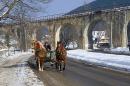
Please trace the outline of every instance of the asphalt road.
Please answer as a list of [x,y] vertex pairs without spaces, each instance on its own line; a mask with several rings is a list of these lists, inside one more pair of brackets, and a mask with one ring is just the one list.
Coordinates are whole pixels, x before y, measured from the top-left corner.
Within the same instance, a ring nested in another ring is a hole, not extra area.
[[36,75],[40,78],[39,79],[43,81],[45,85],[46,86],[130,86],[130,74],[126,74],[117,72],[102,68],[90,65],[83,64],[78,62],[76,62],[72,60],[68,59],[66,70],[64,72],[60,72],[54,69],[56,68],[52,67],[51,67],[47,64],[45,64],[45,68],[46,67],[44,71],[42,72],[37,71],[37,69],[33,66],[31,66]]

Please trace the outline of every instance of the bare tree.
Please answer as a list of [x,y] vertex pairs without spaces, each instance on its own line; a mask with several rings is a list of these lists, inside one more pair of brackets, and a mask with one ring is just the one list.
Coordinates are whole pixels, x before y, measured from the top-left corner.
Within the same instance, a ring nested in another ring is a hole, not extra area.
[[14,30],[17,32],[14,32],[16,36],[16,39],[18,39],[20,49],[23,51],[26,51],[27,49],[27,44],[28,46],[27,41],[29,44],[28,40],[29,41],[28,37],[30,37],[30,33],[27,30],[27,21],[25,20],[30,19],[30,16],[31,12],[37,12],[39,11],[38,7],[32,5],[29,3],[34,3],[38,2],[47,3],[51,1],[52,0],[0,0],[1,1],[0,4],[1,4],[0,9],[0,21],[4,19],[12,19],[13,22],[19,23],[19,28],[16,29],[18,30]]
[[17,6],[19,6],[16,4],[22,3],[23,5],[24,6],[25,6],[34,10],[39,10],[35,8],[37,7],[35,7],[30,5],[29,3],[38,2],[47,3],[51,1],[52,0],[0,0],[0,21],[5,18],[11,18],[16,19],[17,17],[11,15],[10,12]]

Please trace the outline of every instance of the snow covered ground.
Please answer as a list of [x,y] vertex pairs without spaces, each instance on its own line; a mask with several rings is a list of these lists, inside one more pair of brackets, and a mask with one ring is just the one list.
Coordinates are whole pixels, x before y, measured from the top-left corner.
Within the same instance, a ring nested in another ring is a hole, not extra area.
[[104,48],[104,52],[112,53],[117,54],[121,54],[130,55],[129,48],[121,47],[116,47],[118,48],[105,49]]
[[2,54],[4,54],[0,56],[0,86],[44,86],[43,82],[41,82],[31,69],[28,65],[27,62],[28,60],[33,54],[29,52],[21,53],[23,52],[18,52],[14,54],[13,52],[11,53],[10,51],[10,56],[8,56],[8,51],[7,53],[4,49],[3,52],[6,54],[0,53]]
[[125,69],[125,71],[130,72],[130,56],[122,55],[109,54],[101,53],[92,52],[88,52],[84,50],[76,49],[78,50],[71,50],[67,51],[67,53],[68,57],[83,61],[85,61],[87,64],[87,62],[92,63],[97,65],[101,65],[107,67],[114,68],[122,70],[123,68],[123,72]]

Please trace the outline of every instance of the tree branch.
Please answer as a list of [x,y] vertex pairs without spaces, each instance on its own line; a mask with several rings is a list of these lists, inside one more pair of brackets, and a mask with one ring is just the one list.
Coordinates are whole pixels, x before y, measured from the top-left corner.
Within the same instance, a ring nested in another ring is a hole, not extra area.
[[[21,0],[13,0],[15,1],[11,3],[8,7],[8,9],[7,11],[0,16],[0,20],[3,18],[7,17],[9,13],[17,3],[17,2]],[[4,4],[6,4],[4,7],[3,9],[8,6],[5,6],[7,5],[7,3]],[[1,8],[1,10],[2,10],[2,9]]]

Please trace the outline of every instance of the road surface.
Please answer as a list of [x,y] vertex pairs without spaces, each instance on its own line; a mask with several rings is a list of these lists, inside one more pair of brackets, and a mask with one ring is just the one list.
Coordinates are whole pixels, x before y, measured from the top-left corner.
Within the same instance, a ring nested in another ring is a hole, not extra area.
[[60,72],[54,69],[56,68],[52,67],[51,67],[47,64],[45,64],[45,70],[42,72],[36,71],[38,70],[34,67],[36,66],[31,66],[36,75],[44,82],[45,86],[130,86],[130,74],[125,74],[117,72],[102,68],[90,65],[83,64],[78,62],[76,62],[70,59],[68,59],[68,61],[66,69],[64,72]]

